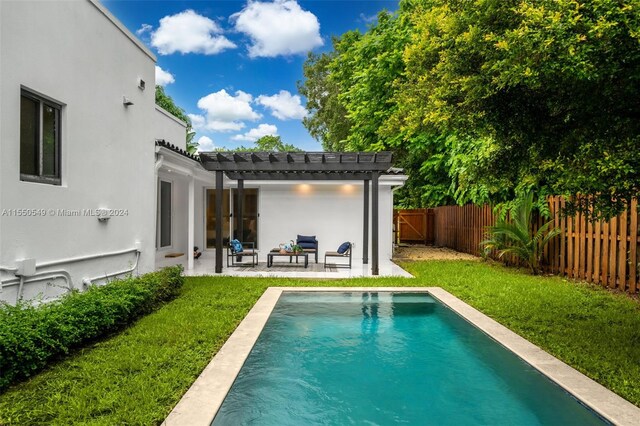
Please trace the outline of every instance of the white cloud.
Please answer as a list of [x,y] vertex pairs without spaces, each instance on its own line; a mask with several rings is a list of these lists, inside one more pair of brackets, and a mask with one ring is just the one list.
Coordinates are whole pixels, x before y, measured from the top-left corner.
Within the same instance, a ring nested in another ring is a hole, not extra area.
[[197,103],[198,107],[206,111],[209,118],[225,121],[244,120],[257,120],[262,116],[255,112],[250,105],[253,99],[252,95],[239,90],[235,92],[235,97],[229,94],[223,89],[217,92],[212,93],[200,99]]
[[243,134],[233,136],[231,140],[240,141],[247,141],[254,142],[264,136],[268,135],[272,135],[276,136],[278,130],[275,125],[265,124],[261,124],[256,128],[254,128]]
[[274,57],[280,55],[291,55],[304,53],[316,47],[323,45],[323,41],[320,35],[320,25],[318,19],[313,13],[303,10],[295,0],[276,0],[272,2],[264,2],[250,1],[243,10],[231,16],[231,19],[235,21],[235,29],[249,36],[252,43],[249,47],[249,57]]
[[217,92],[209,94],[198,101],[197,106],[204,111],[205,115],[189,114],[194,128],[197,129],[221,132],[237,131],[245,127],[244,121],[248,120],[253,121],[260,119],[262,115],[254,111],[251,105],[253,98],[251,95],[242,91],[236,91],[234,95],[230,95],[224,89]]
[[365,23],[372,23],[376,21],[377,21],[378,16],[377,14],[369,15],[365,15],[364,13],[360,13],[359,18],[359,20]]
[[206,117],[202,115],[196,114],[188,114],[192,122],[193,129],[203,131],[209,131],[224,132],[237,131],[243,129],[245,126],[245,124],[241,122],[226,122],[218,120],[212,120],[208,121]]
[[161,55],[168,55],[177,52],[184,53],[200,53],[210,55],[216,54],[226,49],[235,48],[235,44],[222,35],[222,29],[216,22],[191,10],[187,10],[180,13],[162,18],[158,29],[151,34],[151,45],[156,48]]
[[208,130],[218,132],[229,132],[241,130],[245,127],[244,123],[236,121],[229,122],[217,120],[212,120],[206,122],[205,129]]
[[203,152],[212,151],[216,149],[217,148],[214,143],[212,139],[206,136],[202,136],[197,140],[198,146],[198,152]]
[[145,23],[144,22],[138,30],[136,30],[136,34],[140,36],[146,33],[151,31],[154,28],[150,25]]
[[203,130],[206,123],[206,120],[204,116],[196,114],[187,114],[188,116],[191,120],[193,129],[198,130]]
[[156,85],[165,86],[167,85],[175,82],[175,80],[174,76],[170,73],[164,70],[160,67],[159,66],[155,66],[155,75]]
[[307,111],[302,105],[300,96],[291,94],[291,93],[285,90],[281,90],[279,93],[272,96],[268,96],[262,95],[257,98],[256,102],[270,109],[272,115],[281,120],[294,119],[302,119],[307,115]]
[[194,130],[200,130],[204,129],[204,125],[205,125],[207,120],[201,115],[199,114],[187,114],[187,115],[191,120],[191,128],[192,126]]

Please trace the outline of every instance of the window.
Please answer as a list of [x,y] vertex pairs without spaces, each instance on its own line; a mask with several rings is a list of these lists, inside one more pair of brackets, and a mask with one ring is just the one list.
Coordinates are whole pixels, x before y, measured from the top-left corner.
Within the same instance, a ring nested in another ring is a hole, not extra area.
[[172,246],[172,183],[167,181],[160,181],[159,208],[159,239],[161,248]]
[[61,181],[60,166],[60,140],[61,106],[22,89],[21,98],[20,127],[20,180],[54,184],[59,185]]

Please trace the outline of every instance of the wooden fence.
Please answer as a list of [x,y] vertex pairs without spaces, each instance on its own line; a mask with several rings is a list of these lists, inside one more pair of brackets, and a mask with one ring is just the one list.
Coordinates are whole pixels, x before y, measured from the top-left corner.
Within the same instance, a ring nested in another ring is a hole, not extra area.
[[[546,272],[559,274],[632,293],[638,292],[640,285],[640,247],[638,201],[633,199],[627,211],[608,221],[589,221],[584,214],[579,213],[573,216],[560,215],[566,201],[561,197],[549,197],[549,205],[555,227],[561,229],[561,234],[550,242],[544,253],[543,268]],[[480,206],[468,205],[466,206],[446,206],[434,208],[434,244],[477,255],[481,254],[480,243],[486,236],[486,227],[495,224],[496,216],[489,205]],[[506,258],[507,263],[515,262],[514,258]],[[539,227],[543,219],[539,219],[534,228]]]
[[434,228],[433,223],[434,217],[434,213],[433,209],[403,209],[394,211],[395,239],[396,243],[409,243],[434,244]]

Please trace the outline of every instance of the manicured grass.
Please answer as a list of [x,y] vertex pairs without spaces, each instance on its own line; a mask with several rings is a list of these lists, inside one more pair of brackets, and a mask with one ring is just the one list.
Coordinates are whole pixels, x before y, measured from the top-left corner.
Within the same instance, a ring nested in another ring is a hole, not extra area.
[[534,277],[496,265],[461,261],[406,263],[405,268],[416,275],[416,279],[383,278],[378,279],[332,280],[255,279],[216,277],[188,278],[180,296],[157,311],[143,318],[123,332],[76,353],[28,381],[10,389],[0,397],[0,424],[158,424],[164,418],[266,288],[272,286],[439,286],[444,288],[634,403],[640,406],[640,305],[626,296],[613,294],[595,287],[567,282],[555,277]]

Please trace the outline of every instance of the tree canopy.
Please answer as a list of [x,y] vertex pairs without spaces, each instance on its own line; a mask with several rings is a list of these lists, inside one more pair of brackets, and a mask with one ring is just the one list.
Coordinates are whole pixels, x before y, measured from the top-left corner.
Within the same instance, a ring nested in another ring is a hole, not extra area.
[[280,152],[300,152],[300,149],[291,144],[285,144],[282,140],[280,136],[272,135],[265,135],[258,139],[254,144],[254,146],[248,148],[241,146],[233,151],[252,151],[259,152],[257,151]]
[[414,207],[469,202],[504,202],[532,190],[541,198],[551,193],[560,195],[591,194],[591,206],[573,206],[583,208],[594,207],[596,214],[608,216],[620,211],[640,188],[640,0],[622,2],[611,0],[478,0],[461,2],[454,0],[402,0],[396,14],[382,13],[366,32],[350,31],[333,40],[333,52],[309,56],[304,66],[305,80],[299,84],[301,93],[307,97],[309,115],[304,124],[325,149],[364,150],[393,150],[400,165],[411,175],[401,195],[400,204]]

